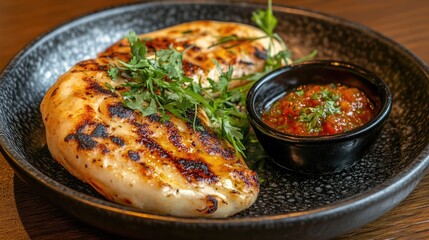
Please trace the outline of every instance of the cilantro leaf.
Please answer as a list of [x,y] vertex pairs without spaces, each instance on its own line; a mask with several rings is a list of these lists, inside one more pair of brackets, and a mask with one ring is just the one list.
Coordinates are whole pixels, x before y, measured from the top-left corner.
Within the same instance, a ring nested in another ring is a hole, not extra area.
[[129,62],[118,61],[118,66],[110,68],[108,75],[115,81],[120,75],[129,76],[121,86],[127,89],[122,94],[124,100],[123,104],[129,108],[140,112],[144,116],[159,114],[164,122],[170,118],[170,114],[181,119],[192,123],[195,130],[204,130],[202,126],[197,123],[197,116],[200,108],[209,119],[209,127],[217,134],[228,141],[238,153],[244,154],[245,147],[242,142],[243,136],[242,129],[248,126],[247,115],[239,108],[238,104],[244,102],[247,92],[237,90],[229,91],[228,86],[232,80],[233,68],[229,67],[224,73],[218,62],[214,61],[220,76],[216,79],[208,79],[210,84],[209,88],[202,88],[200,84],[194,83],[192,79],[184,75],[183,65],[183,54],[172,47],[155,52],[155,59],[146,58],[147,50],[145,44],[139,39],[135,33],[131,32],[128,37],[130,44],[132,57]]
[[314,107],[308,107],[303,109],[298,118],[298,121],[306,123],[307,129],[311,132],[318,132],[322,130],[322,121],[327,118],[327,116],[335,114],[339,114],[341,111],[340,105],[337,101],[340,96],[333,93],[326,88],[322,89],[324,90],[314,94],[310,98],[315,100],[318,99],[322,103]]
[[268,8],[266,11],[262,10],[258,10],[254,12],[253,13],[252,17],[252,21],[263,31],[270,37],[274,36],[273,35],[274,30],[277,26],[278,22],[277,18],[273,15],[272,8],[272,0],[268,0]]
[[119,69],[115,67],[111,67],[107,72],[110,78],[115,81],[118,77],[119,71]]

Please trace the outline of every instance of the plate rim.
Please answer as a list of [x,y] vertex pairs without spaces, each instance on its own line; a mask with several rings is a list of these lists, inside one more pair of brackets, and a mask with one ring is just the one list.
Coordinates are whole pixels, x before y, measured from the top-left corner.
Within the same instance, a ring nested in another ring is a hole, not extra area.
[[[415,157],[413,161],[395,175],[377,185],[362,192],[322,207],[318,207],[310,210],[281,214],[262,216],[249,216],[234,218],[213,219],[207,218],[188,218],[159,215],[141,212],[134,208],[120,205],[82,193],[58,182],[44,174],[24,159],[20,159],[17,154],[7,148],[8,144],[0,128],[0,151],[9,164],[18,168],[34,180],[56,192],[76,201],[118,214],[124,214],[131,217],[167,222],[196,224],[224,224],[233,223],[238,224],[242,223],[246,224],[250,222],[264,224],[269,221],[278,220],[285,222],[293,222],[305,220],[310,217],[317,218],[328,215],[341,213],[352,206],[361,207],[368,205],[372,201],[399,190],[402,185],[411,183],[417,179],[417,184],[429,165],[429,144]],[[107,15],[128,11],[137,6],[141,8],[163,5],[185,5],[189,4],[216,5],[228,5],[236,7],[244,6],[251,7],[260,7],[265,5],[253,3],[201,1],[188,1],[179,2],[167,1],[159,2],[151,1],[117,5],[101,9],[81,15],[63,23],[40,35],[19,51],[4,68],[0,74],[0,87],[2,86],[3,80],[18,62],[37,47],[58,34],[79,25]],[[304,8],[273,3],[273,10],[322,19],[331,23],[340,23],[364,32],[375,37],[391,47],[395,48],[407,55],[424,74],[429,79],[429,66],[412,52],[402,45],[364,25],[339,17]],[[414,190],[415,184],[410,191]]]

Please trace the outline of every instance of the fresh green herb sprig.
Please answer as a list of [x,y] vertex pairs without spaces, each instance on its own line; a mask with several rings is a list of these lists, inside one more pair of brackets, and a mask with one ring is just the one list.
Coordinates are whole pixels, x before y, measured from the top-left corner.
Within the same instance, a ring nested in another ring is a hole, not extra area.
[[325,120],[327,116],[341,113],[341,109],[337,101],[340,96],[334,94],[325,88],[321,92],[313,94],[310,99],[317,99],[324,102],[323,103],[314,107],[308,107],[303,109],[298,117],[298,121],[306,123],[307,129],[311,132],[317,132],[321,131],[321,123],[324,118]]
[[[240,130],[248,125],[245,113],[239,109],[237,102],[244,101],[246,91],[242,88],[228,90],[228,86],[232,78],[233,70],[231,66],[226,73],[222,71],[220,65],[215,62],[220,75],[219,80],[208,79],[210,86],[203,88],[200,83],[195,83],[192,78],[185,76],[182,64],[184,55],[173,48],[156,51],[154,60],[146,57],[147,50],[145,43],[140,40],[135,33],[131,32],[128,37],[131,49],[132,57],[129,62],[119,61],[118,65],[111,67],[108,71],[110,78],[115,81],[121,76],[126,80],[121,86],[127,89],[122,95],[124,99],[123,104],[127,107],[139,111],[144,116],[159,114],[162,121],[169,120],[170,114],[187,121],[192,121],[195,130],[204,130],[201,125],[197,126],[196,122],[199,109],[203,110],[209,121],[209,127],[216,133],[227,140],[235,148],[236,152],[244,155],[244,146],[241,141],[244,137]],[[194,115],[190,120],[188,115]]]
[[223,36],[220,37],[217,42],[209,47],[210,48],[215,46],[222,45],[233,42],[237,43],[227,46],[226,48],[230,48],[234,47],[238,45],[242,42],[259,40],[265,38],[270,38],[270,43],[268,53],[270,57],[271,50],[274,45],[274,38],[280,41],[283,45],[284,49],[286,49],[286,46],[281,38],[278,34],[274,33],[274,29],[275,29],[278,23],[277,19],[274,15],[272,11],[272,0],[268,0],[268,5],[267,10],[258,10],[252,13],[252,21],[266,34],[265,36],[246,38],[242,38],[235,35]]
[[[146,46],[135,33],[130,33],[128,37],[130,44],[132,57],[129,62],[118,61],[118,65],[111,67],[108,73],[112,80],[116,81],[121,75],[126,81],[121,86],[128,90],[122,93],[124,100],[123,104],[127,107],[141,112],[144,117],[153,114],[159,114],[164,122],[170,118],[169,113],[186,121],[192,121],[195,130],[203,130],[196,124],[199,108],[207,116],[210,128],[221,137],[226,139],[235,149],[237,153],[244,155],[245,147],[242,142],[243,138],[242,129],[247,128],[248,124],[247,116],[242,109],[248,90],[252,84],[246,84],[240,87],[232,89],[227,88],[232,80],[233,70],[231,66],[226,72],[222,71],[219,63],[215,62],[220,74],[219,79],[208,79],[210,86],[203,88],[200,83],[196,83],[190,78],[185,76],[182,65],[183,55],[173,48],[165,49],[156,52],[154,60],[146,58],[147,50]],[[231,48],[244,41],[252,41],[268,37],[270,42],[263,71],[243,77],[242,80],[256,80],[269,72],[286,64],[292,63],[291,54],[280,36],[274,32],[278,22],[272,11],[272,2],[269,0],[267,10],[260,10],[253,13],[252,20],[267,36],[243,39],[236,36],[227,36],[220,39],[213,47],[235,41]],[[273,54],[275,39],[282,45],[283,50]],[[315,51],[305,57],[294,62],[304,61],[314,56],[317,52]],[[112,92],[116,89],[109,84],[105,84]],[[193,119],[189,120],[189,115],[193,115]]]

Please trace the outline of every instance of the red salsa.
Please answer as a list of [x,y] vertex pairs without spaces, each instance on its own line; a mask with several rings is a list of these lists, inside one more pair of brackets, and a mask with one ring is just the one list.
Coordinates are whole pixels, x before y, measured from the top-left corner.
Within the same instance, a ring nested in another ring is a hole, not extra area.
[[310,84],[298,87],[279,100],[275,102],[271,108],[262,115],[262,120],[271,127],[287,134],[305,136],[318,136],[342,133],[361,126],[372,119],[375,114],[375,109],[373,105],[366,95],[359,89],[340,84],[330,84],[324,85]]

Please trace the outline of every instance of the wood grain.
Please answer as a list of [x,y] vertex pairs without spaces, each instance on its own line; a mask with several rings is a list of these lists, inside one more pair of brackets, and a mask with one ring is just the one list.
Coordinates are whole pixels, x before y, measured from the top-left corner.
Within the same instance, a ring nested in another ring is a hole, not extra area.
[[[47,202],[18,178],[7,164],[4,157],[0,155],[0,239],[117,239],[119,238],[98,230],[84,224],[72,218],[64,212]],[[403,45],[425,62],[429,62],[429,1],[425,0],[295,0],[274,0],[274,2],[293,6],[297,6],[338,16],[367,26]],[[27,44],[34,40],[39,35],[48,31],[58,25],[83,14],[89,13],[99,9],[120,4],[134,2],[126,0],[67,0],[63,1],[49,0],[37,0],[31,1],[16,0],[12,1],[0,1],[0,44],[2,48],[0,52],[0,69],[4,68],[9,61]],[[429,176],[427,175],[412,193],[399,205],[377,220],[337,239],[429,239]],[[253,2],[265,2],[262,0]]]

